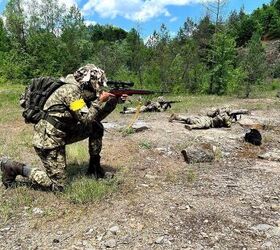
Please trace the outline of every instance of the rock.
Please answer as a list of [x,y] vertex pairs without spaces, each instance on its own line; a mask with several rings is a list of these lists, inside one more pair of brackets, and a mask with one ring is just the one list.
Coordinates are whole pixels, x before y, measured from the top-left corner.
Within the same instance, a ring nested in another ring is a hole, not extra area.
[[12,228],[10,226],[0,229],[0,232],[6,232],[10,230]]
[[53,239],[53,243],[57,244],[58,243],[60,242],[59,239]]
[[273,226],[266,224],[259,224],[250,228],[256,231],[266,231],[272,228],[273,228]]
[[249,118],[241,118],[238,122],[241,126],[245,128],[258,129],[264,129],[265,127],[265,125],[263,121],[257,119]]
[[108,248],[113,248],[117,246],[117,243],[115,239],[110,239],[106,241],[105,240],[104,245]]
[[112,234],[116,235],[119,231],[119,229],[120,231],[119,226],[114,226],[109,229],[109,230]]
[[163,244],[164,242],[164,236],[159,236],[161,237],[158,237],[155,241],[156,244]]
[[188,210],[188,211],[192,208],[188,205],[182,205],[177,208],[180,210]]
[[270,151],[263,154],[258,155],[259,158],[262,159],[272,161],[280,161],[280,150],[273,150],[275,151]]
[[272,249],[273,243],[270,241],[268,241],[264,243],[261,247],[261,249]]
[[208,236],[205,232],[201,232],[201,236],[204,238],[208,238]]
[[142,122],[141,122],[137,121],[139,122],[134,123],[132,127],[135,132],[140,132],[150,129],[148,125],[146,123]]
[[269,229],[267,233],[266,234],[270,237],[280,237],[280,228],[278,227],[274,227],[270,229]]
[[213,162],[215,159],[215,157],[212,146],[209,144],[203,144],[201,145],[191,146],[181,151],[182,154],[184,159],[188,164],[193,163],[194,163]]
[[278,204],[272,204],[271,207],[272,210],[275,211],[280,211],[280,205]]
[[102,122],[104,126],[105,129],[119,129],[120,127],[120,125],[116,123],[112,122]]
[[87,230],[85,234],[88,235],[92,234],[94,231],[95,230],[91,228]]
[[44,213],[42,209],[38,208],[35,208],[32,210],[33,214],[43,214]]

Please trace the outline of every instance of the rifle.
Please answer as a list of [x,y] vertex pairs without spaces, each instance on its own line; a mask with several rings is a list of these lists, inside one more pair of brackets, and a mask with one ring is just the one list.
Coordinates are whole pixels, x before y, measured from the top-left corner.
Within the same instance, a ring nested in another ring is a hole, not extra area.
[[229,112],[229,116],[236,121],[238,120],[237,117],[237,115],[240,115],[240,119],[242,114],[246,114],[246,115],[250,114],[249,110],[245,109],[240,109],[238,110],[233,110]]
[[[171,108],[171,104],[175,103],[179,103],[181,101],[158,101],[158,103],[159,103],[161,107],[165,106],[165,109],[170,108]],[[165,105],[166,104],[168,105]]]
[[158,94],[168,93],[170,92],[164,91],[147,90],[143,89],[132,89],[131,87],[135,86],[133,82],[117,81],[109,80],[107,83],[107,84],[109,88],[108,92],[116,96],[117,97],[121,97],[122,95],[126,95],[130,96],[135,94],[138,95],[150,95],[160,93]]

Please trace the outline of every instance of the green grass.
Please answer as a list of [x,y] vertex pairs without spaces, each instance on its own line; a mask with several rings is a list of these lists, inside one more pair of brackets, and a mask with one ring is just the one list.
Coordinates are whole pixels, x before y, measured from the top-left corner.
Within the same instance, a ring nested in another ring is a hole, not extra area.
[[135,133],[135,132],[134,128],[133,128],[129,126],[129,127],[122,128],[120,131],[123,137],[125,137]]
[[4,224],[20,209],[22,213],[23,208],[26,207],[30,207],[37,202],[35,202],[36,199],[29,191],[27,187],[18,187],[12,190],[9,190],[7,194],[2,195],[1,199],[0,208],[0,222]]
[[148,141],[144,140],[146,141],[142,141],[139,143],[139,147],[142,149],[151,149],[152,147],[152,143]]
[[102,199],[109,196],[110,195],[117,190],[118,185],[118,181],[117,178],[113,178],[108,180],[96,180],[89,178],[83,177],[79,177],[74,180],[67,186],[64,194],[62,195],[68,200],[76,204],[80,204],[91,203]]

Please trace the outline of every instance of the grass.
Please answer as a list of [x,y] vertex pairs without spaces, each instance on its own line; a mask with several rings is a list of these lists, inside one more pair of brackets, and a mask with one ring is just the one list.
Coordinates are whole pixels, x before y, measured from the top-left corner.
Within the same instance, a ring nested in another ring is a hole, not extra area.
[[[13,216],[16,211],[25,209],[23,208],[26,207],[30,207],[35,203],[37,198],[29,192],[27,187],[19,187],[15,188],[17,189],[9,190],[7,194],[3,194],[1,198],[0,209],[0,221],[4,224]],[[12,191],[12,195],[11,193],[10,191]]]
[[129,126],[130,127],[127,127],[120,130],[122,131],[120,131],[123,137],[125,137],[135,133],[135,132],[134,128],[133,128]]
[[91,203],[102,199],[109,196],[110,195],[118,189],[118,187],[117,189],[119,183],[116,177],[108,180],[95,180],[90,178],[82,177],[78,177],[67,186],[64,194],[62,195],[68,200],[76,204],[82,204]]
[[152,147],[152,143],[148,141],[144,140],[146,141],[142,141],[139,143],[139,147],[142,149],[151,149]]

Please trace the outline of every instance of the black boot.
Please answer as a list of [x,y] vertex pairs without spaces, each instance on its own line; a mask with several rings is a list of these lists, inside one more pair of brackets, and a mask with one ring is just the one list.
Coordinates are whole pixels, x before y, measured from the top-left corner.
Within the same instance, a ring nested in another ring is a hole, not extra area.
[[94,156],[91,156],[90,159],[89,166],[87,171],[87,175],[93,175],[96,179],[100,178],[104,178],[105,174],[105,172],[103,168],[101,167],[100,162],[100,156],[98,155]]
[[2,181],[6,188],[11,187],[15,181],[17,175],[23,175],[23,170],[24,164],[14,161],[10,160],[6,158],[2,158],[1,160],[0,158],[0,165],[2,173]]

